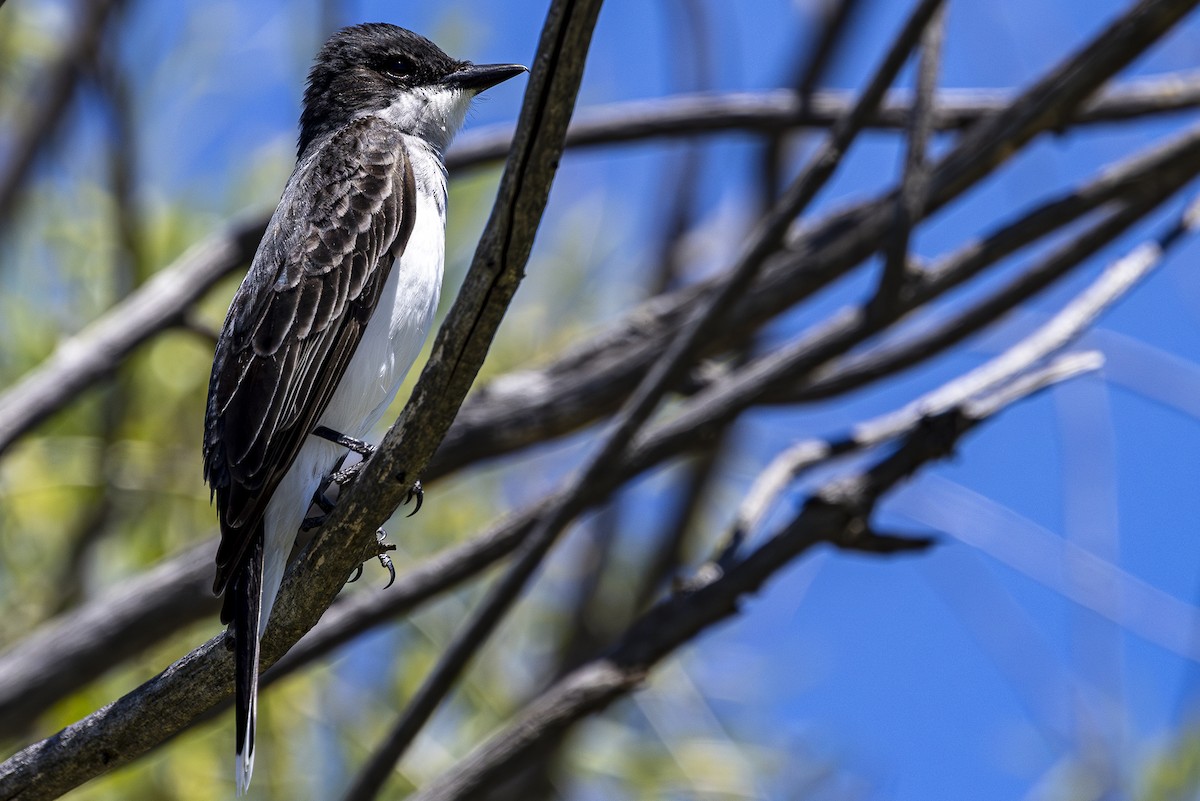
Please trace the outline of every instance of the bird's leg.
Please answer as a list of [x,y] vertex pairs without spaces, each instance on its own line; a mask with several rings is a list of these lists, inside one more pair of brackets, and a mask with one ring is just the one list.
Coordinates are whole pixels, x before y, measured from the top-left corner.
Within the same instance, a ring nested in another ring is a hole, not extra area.
[[313,435],[337,444],[361,456],[364,461],[368,459],[375,453],[375,447],[361,440],[342,434],[324,426],[318,426],[312,431]]
[[327,497],[324,492],[330,482],[328,478],[326,481],[314,494],[311,502],[321,510],[321,514],[305,518],[301,525],[301,531],[307,531],[322,525],[333,510],[335,506],[334,502]]
[[301,525],[301,531],[307,531],[320,526],[324,523],[329,514],[333,511],[335,504],[326,494],[331,484],[335,483],[335,476],[339,471],[346,458],[344,454],[334,466],[334,471],[324,479],[314,494],[311,503],[317,506],[321,513],[312,517],[305,518]]
[[315,492],[312,501],[326,516],[335,509],[335,502],[328,497],[325,492],[331,482],[327,479],[323,486]]
[[[357,454],[366,462],[375,452],[375,447],[362,441],[337,432],[325,426],[318,426],[312,431],[314,435],[344,447]],[[313,498],[313,502],[327,514],[332,510],[333,504],[324,494],[330,483],[336,483],[340,486],[348,481],[353,475],[350,471],[340,469],[340,461],[336,469],[331,472]],[[378,550],[376,555],[382,566],[389,572],[389,580],[385,589],[393,585],[396,575],[394,565],[387,552],[397,549],[395,545],[386,542],[386,532],[381,528],[377,530]],[[421,507],[423,500],[423,490],[419,481],[414,483],[406,495],[404,505],[416,498],[416,506],[408,516],[415,514]],[[321,524],[324,518],[308,518],[304,523],[304,528]],[[362,577],[363,569],[360,564],[349,579],[351,583]]]

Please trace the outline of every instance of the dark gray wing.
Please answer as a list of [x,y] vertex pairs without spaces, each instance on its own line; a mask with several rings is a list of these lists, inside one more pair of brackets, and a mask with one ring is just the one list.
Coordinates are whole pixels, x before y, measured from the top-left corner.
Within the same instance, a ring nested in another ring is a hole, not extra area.
[[415,180],[397,129],[374,117],[363,117],[333,135],[316,156],[300,163],[262,240],[250,270],[233,299],[215,355],[209,389],[204,438],[205,476],[215,497],[221,526],[214,591],[220,593],[236,572],[263,517],[267,502],[326,408],[373,313],[394,260],[411,235],[415,214]]

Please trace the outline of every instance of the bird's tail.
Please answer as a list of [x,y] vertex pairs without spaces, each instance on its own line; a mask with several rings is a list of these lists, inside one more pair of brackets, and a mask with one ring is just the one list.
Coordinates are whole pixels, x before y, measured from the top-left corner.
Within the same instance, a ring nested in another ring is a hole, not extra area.
[[264,539],[260,530],[249,547],[246,562],[239,574],[227,590],[226,606],[229,610],[235,642],[235,706],[236,740],[235,751],[237,796],[241,796],[247,791],[253,770],[254,758],[260,640],[260,625],[264,560]]

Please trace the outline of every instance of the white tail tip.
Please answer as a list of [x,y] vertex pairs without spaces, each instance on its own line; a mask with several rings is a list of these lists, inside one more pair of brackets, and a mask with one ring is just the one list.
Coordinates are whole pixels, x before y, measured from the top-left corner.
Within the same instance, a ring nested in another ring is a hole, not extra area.
[[254,753],[252,748],[243,753],[235,754],[236,796],[241,797],[247,793],[252,776],[254,764]]

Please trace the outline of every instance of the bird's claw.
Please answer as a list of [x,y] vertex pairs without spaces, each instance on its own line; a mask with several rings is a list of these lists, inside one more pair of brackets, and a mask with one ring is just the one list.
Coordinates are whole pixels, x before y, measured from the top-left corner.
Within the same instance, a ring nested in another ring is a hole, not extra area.
[[396,545],[386,542],[386,532],[381,528],[377,530],[378,550],[377,557],[380,563],[389,572],[389,580],[384,589],[388,589],[394,584],[396,577],[396,573],[393,562],[388,555],[389,551],[396,550]]
[[[396,550],[396,545],[386,542],[386,532],[381,528],[376,531],[377,541],[377,549],[376,557],[389,574],[389,580],[383,589],[388,589],[394,584],[396,577],[396,571],[392,560],[387,554],[391,551]],[[347,583],[353,583],[360,579],[363,574],[363,564],[356,567],[354,572]]]
[[356,476],[357,471],[352,468],[334,471],[328,477],[330,482],[336,484],[340,487],[344,486],[350,482]]
[[421,483],[418,479],[409,489],[402,504],[406,505],[415,498],[416,502],[415,506],[406,517],[413,517],[422,507],[424,494]]

